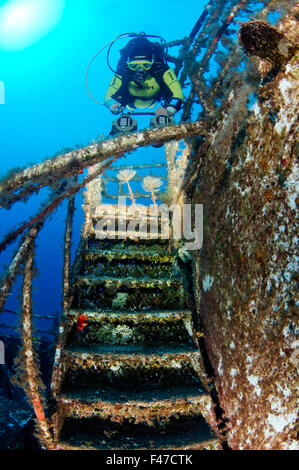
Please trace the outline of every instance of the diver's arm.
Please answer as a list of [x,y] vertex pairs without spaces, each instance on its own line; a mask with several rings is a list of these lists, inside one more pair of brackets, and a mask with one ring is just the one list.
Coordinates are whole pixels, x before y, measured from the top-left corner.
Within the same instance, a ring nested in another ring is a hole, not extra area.
[[163,80],[166,85],[170,91],[172,95],[172,97],[166,101],[165,106],[170,115],[174,115],[180,109],[183,102],[184,98],[181,86],[174,72],[170,67],[163,73]]
[[121,113],[124,107],[123,105],[113,98],[113,95],[118,91],[122,84],[122,81],[120,76],[118,75],[114,75],[110,83],[105,96],[104,101],[105,106],[114,114],[118,114]]

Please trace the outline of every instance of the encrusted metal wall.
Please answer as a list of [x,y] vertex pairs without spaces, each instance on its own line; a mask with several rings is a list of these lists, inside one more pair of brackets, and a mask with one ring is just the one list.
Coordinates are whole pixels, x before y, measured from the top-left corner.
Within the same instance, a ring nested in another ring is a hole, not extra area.
[[[298,235],[296,224],[298,217],[298,168],[296,160],[298,149],[298,51],[282,65],[268,62],[255,56],[251,60],[251,66],[241,83],[231,91],[227,105],[218,121],[211,130],[210,141],[199,149],[196,161],[200,161],[193,198],[194,202],[204,204],[204,244],[199,257],[200,314],[205,333],[205,340],[209,357],[215,370],[215,380],[221,406],[229,420],[228,444],[233,449],[299,449],[296,439],[296,383],[298,375],[298,323],[296,324],[296,286],[298,278],[295,272],[298,259]],[[278,31],[284,35],[284,43],[298,44],[298,7],[293,7],[277,26]],[[253,82],[258,83],[256,100],[248,112],[248,104]],[[254,40],[249,47],[254,48]]]

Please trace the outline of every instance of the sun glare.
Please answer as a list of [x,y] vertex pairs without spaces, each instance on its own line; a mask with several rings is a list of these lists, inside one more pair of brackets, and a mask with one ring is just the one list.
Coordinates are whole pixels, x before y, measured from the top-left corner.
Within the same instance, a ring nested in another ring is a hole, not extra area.
[[0,9],[0,49],[11,50],[23,49],[33,44],[55,27],[61,18],[64,7],[64,0],[9,0]]

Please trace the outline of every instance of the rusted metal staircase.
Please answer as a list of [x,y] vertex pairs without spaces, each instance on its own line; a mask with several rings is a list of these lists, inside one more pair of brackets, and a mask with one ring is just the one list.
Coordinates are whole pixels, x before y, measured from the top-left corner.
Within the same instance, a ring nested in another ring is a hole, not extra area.
[[52,394],[56,404],[56,409],[52,417],[54,428],[54,441],[58,449],[215,449],[220,448],[212,399],[209,393],[203,364],[194,327],[183,273],[180,269],[176,254],[171,248],[168,240],[141,238],[133,234],[123,239],[119,238],[100,240],[91,235],[81,239],[72,279],[73,298],[70,307],[62,316],[56,352],[52,383]]

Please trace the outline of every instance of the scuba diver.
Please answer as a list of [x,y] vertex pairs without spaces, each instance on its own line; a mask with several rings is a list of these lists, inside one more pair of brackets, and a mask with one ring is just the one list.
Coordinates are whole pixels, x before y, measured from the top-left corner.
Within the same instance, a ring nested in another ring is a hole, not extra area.
[[[107,90],[104,101],[105,106],[115,115],[123,113],[125,108],[129,111],[114,122],[113,120],[111,135],[136,131],[138,122],[130,117],[130,111],[138,110],[147,108],[152,109],[159,102],[163,102],[163,108],[159,108],[155,111],[155,117],[151,120],[151,127],[159,127],[175,123],[173,117],[177,111],[181,109],[184,99],[182,90],[179,82],[174,72],[168,65],[164,55],[164,49],[163,45],[149,41],[146,37],[145,33],[141,33],[130,40],[124,48],[120,50],[121,57],[118,63],[116,71]],[[154,113],[134,113],[132,114],[154,114]]]

